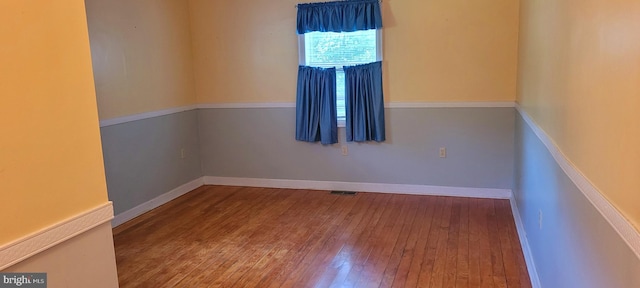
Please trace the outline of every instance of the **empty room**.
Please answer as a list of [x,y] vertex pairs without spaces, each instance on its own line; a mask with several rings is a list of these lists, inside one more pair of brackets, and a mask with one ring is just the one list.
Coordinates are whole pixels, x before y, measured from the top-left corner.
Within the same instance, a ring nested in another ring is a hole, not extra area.
[[0,219],[0,287],[18,287],[26,282],[35,287],[617,287],[640,287],[640,114],[634,112],[640,105],[640,9],[639,1],[441,0],[351,0],[326,2],[291,0],[86,0],[46,1],[2,0],[0,4]]

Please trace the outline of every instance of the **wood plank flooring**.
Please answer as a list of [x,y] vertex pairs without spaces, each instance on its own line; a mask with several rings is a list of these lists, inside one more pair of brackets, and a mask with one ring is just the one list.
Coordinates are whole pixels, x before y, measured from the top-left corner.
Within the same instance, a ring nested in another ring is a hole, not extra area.
[[359,193],[355,196],[335,195],[321,191],[219,186],[204,186],[145,214],[114,229],[114,237],[120,287],[451,287],[531,287],[509,203],[503,200],[365,193]]

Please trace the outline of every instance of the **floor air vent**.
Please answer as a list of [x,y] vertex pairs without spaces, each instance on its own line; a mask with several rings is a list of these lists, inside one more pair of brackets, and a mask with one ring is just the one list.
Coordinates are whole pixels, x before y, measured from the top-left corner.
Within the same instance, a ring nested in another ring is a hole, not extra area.
[[356,195],[357,193],[358,192],[350,191],[339,191],[335,190],[330,192],[331,194],[340,195]]

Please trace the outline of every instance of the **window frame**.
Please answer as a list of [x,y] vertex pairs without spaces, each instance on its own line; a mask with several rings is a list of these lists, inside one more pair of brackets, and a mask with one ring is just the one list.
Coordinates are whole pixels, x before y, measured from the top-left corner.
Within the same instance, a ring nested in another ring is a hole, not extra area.
[[[298,34],[298,47],[299,65],[306,66],[306,54],[305,37],[306,33],[304,34]],[[383,61],[383,41],[382,39],[383,35],[381,27],[380,29],[376,29],[376,62]],[[338,127],[346,127],[346,119],[342,119],[338,118],[337,120],[338,124]],[[336,71],[342,71],[344,70],[342,66],[336,66]],[[340,32],[343,33],[350,33],[348,32]]]

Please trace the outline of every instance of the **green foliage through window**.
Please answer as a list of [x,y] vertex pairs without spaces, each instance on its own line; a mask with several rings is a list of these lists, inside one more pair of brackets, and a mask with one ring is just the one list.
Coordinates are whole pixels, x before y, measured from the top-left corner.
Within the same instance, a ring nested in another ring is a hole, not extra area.
[[342,68],[342,66],[370,63],[376,61],[376,30],[364,30],[366,31],[346,32],[339,33],[333,32],[313,32],[305,34],[305,58],[307,66],[334,67]]

